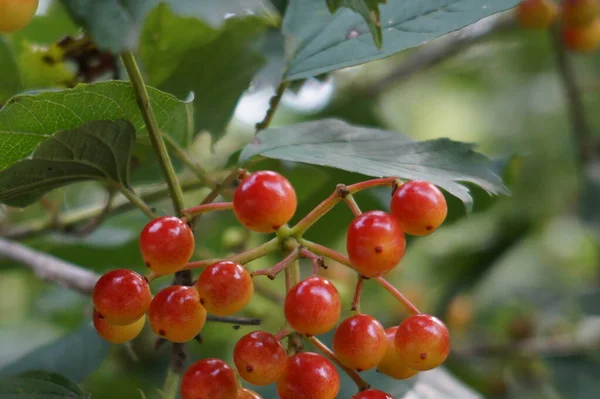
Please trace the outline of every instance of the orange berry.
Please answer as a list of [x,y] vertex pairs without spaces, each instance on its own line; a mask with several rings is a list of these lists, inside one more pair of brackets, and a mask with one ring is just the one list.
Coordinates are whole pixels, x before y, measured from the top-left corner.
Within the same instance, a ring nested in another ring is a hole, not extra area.
[[161,217],[151,221],[145,226],[140,235],[139,245],[142,256],[147,267],[157,274],[161,275],[173,273],[182,269],[187,263],[193,255],[195,245],[195,241],[193,233],[190,227],[180,219],[176,217]]
[[136,321],[130,324],[117,326],[109,324],[106,320],[100,318],[98,313],[94,308],[93,317],[93,323],[96,330],[99,335],[106,340],[114,344],[121,344],[129,341],[137,337],[144,327],[146,316],[144,315]]
[[194,363],[187,369],[182,378],[180,386],[180,391],[182,399],[237,399],[240,388],[233,369],[222,360],[214,358],[206,358]]
[[548,28],[556,19],[559,13],[558,7],[554,3],[552,0],[524,0],[516,7],[516,17],[518,22],[522,27],[530,29],[541,29]]
[[561,7],[562,5],[562,17],[564,24],[570,27],[589,25],[597,18],[600,12],[600,2],[597,0],[562,0]]
[[333,339],[333,349],[336,356],[344,366],[360,371],[367,370],[376,367],[378,363],[382,360],[386,352],[387,346],[387,341],[385,331],[383,327],[374,317],[364,314],[359,314],[350,317],[341,322],[335,332]]
[[262,399],[262,397],[255,392],[251,390],[247,389],[241,389],[238,391],[237,398],[235,399]]
[[573,51],[580,52],[592,52],[600,48],[600,19],[597,19],[589,25],[585,26],[578,26],[572,27],[564,26],[562,29],[562,39],[565,47]]
[[425,236],[430,234],[436,230],[444,221],[447,215],[447,204],[445,198],[440,190],[434,185],[425,181],[411,181],[403,184],[395,190],[392,197],[390,206],[392,215],[397,219],[404,233],[417,236]]
[[398,326],[394,326],[385,330],[387,341],[387,347],[386,352],[382,360],[377,366],[377,370],[383,374],[396,379],[403,380],[412,377],[418,373],[418,371],[408,367],[402,362],[396,349],[395,341],[395,337]]
[[38,0],[0,0],[0,32],[9,33],[22,29],[31,21],[38,7]]
[[254,289],[252,278],[246,269],[242,266],[236,263],[229,261],[222,261],[214,264],[205,269],[201,274],[195,286],[199,294],[200,302],[206,309],[210,313],[220,316],[227,316],[238,312],[245,308],[250,301],[253,295]]
[[302,352],[289,357],[286,369],[277,382],[277,389],[280,399],[335,399],[340,389],[340,377],[334,365],[326,358],[318,354],[310,352]]
[[409,317],[400,324],[396,332],[395,339],[396,350],[400,360],[408,367],[421,371],[429,370],[439,366],[444,363],[449,353],[450,348],[449,331],[442,321],[433,316],[424,314],[418,314]]

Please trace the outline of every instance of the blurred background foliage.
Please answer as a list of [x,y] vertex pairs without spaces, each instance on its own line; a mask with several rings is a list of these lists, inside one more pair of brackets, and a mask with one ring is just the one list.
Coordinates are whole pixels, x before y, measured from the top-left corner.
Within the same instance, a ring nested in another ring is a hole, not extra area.
[[[422,50],[418,48],[378,61],[295,84],[285,97],[272,126],[335,116],[356,124],[403,132],[416,140],[444,137],[476,143],[478,150],[496,160],[513,195],[493,198],[474,186],[475,211],[466,218],[459,200],[449,196],[449,219],[436,234],[423,238],[410,238],[406,257],[389,278],[422,310],[439,316],[451,327],[453,350],[446,368],[486,398],[599,398],[600,390],[600,167],[596,161],[582,163],[572,136],[566,102],[549,33],[509,28],[489,35],[437,65],[420,70],[406,78],[380,83],[389,73]],[[31,350],[77,330],[91,318],[90,298],[41,281],[17,264],[0,260],[0,370]],[[251,32],[262,40],[239,44],[258,48],[267,61],[259,72],[254,62],[235,65],[252,85],[238,103],[236,91],[222,95],[238,105],[223,137],[216,141],[207,133],[199,134],[192,146],[191,155],[212,173],[226,166],[230,156],[252,137],[254,124],[262,119],[282,65],[282,38],[268,22]],[[119,266],[144,271],[137,245],[137,235],[147,220],[135,209],[108,219],[87,237],[53,231],[22,238],[24,244],[101,273]],[[52,46],[65,35],[78,32],[59,2],[52,0],[25,30],[0,41],[0,51],[16,52],[20,80],[0,80],[0,102],[18,91],[65,87],[73,80],[72,65],[44,63],[39,54],[41,46]],[[128,347],[116,347],[82,385],[95,399],[135,397],[140,387],[151,398],[164,379],[169,350],[168,345],[155,350],[153,336],[149,328]],[[360,182],[361,176],[338,170],[266,160],[252,166],[253,170],[272,168],[286,175],[297,189],[300,204],[296,220],[321,201],[340,183]],[[266,236],[245,232],[231,213],[206,215],[197,227],[197,257],[222,257],[262,243]],[[49,206],[58,206],[61,214],[106,201],[106,190],[94,183],[80,183],[51,193],[43,203],[21,210],[0,207],[0,229],[46,219]],[[570,56],[583,97],[591,132],[600,130],[600,53]],[[230,360],[233,343],[250,328],[211,323],[203,331],[204,344],[189,343],[190,359],[216,355]],[[272,301],[281,298],[283,285],[261,280],[257,282],[259,293],[244,314],[263,319],[262,329],[275,331],[283,324],[283,315]],[[344,233],[352,214],[342,205],[329,212],[306,237],[344,252]],[[406,315],[387,293],[367,281],[362,307],[388,326],[396,324]],[[161,66],[149,62],[159,87],[183,97],[182,89],[192,87],[205,75],[183,70],[168,80],[160,79]],[[332,263],[325,274],[335,281],[349,304],[354,282],[354,273]],[[389,192],[374,190],[356,196],[363,210],[388,208]],[[198,202],[207,192],[206,188],[185,193],[188,205]],[[370,373],[374,386],[384,388],[399,383]],[[276,256],[252,262],[251,268],[263,268],[276,263]],[[168,200],[153,202],[159,213],[170,212]],[[0,59],[0,74],[16,67]],[[170,283],[166,278],[155,281],[156,288]],[[63,353],[67,358],[79,352],[70,348]],[[190,172],[182,171],[183,180],[194,179]],[[277,18],[274,10],[268,11],[269,18]],[[203,60],[218,63],[217,56]],[[253,28],[264,22],[248,22]]]

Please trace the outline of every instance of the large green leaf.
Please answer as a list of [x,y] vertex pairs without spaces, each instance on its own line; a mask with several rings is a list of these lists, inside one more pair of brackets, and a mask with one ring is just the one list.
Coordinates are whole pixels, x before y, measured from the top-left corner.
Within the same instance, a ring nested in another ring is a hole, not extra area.
[[376,46],[381,49],[382,41],[382,34],[379,4],[388,2],[385,0],[327,0],[327,4],[332,14],[340,8],[345,7],[359,13],[365,21],[367,23]]
[[17,64],[9,43],[3,36],[0,36],[0,107],[8,99],[17,93],[22,90],[21,81]]
[[1,369],[0,376],[9,376],[30,370],[42,370],[59,373],[78,383],[84,380],[87,376],[98,368],[100,364],[108,354],[110,346],[106,341],[99,337],[92,325],[88,324],[72,334],[67,335],[55,341],[28,353]]
[[89,395],[84,394],[78,386],[67,378],[59,374],[42,371],[30,371],[16,376],[0,379],[0,399],[45,399],[50,398],[79,399],[88,398]]
[[44,141],[37,147],[31,158],[22,160],[0,172],[0,202],[10,205],[24,207],[36,201],[46,192],[64,185],[85,180],[99,180],[113,185],[129,187],[129,168],[132,148],[135,142],[135,129],[129,121],[119,120],[117,121],[92,121],[70,130],[60,131]]
[[283,26],[284,33],[287,37],[287,46],[288,64],[285,77],[290,80],[305,78],[385,57],[408,48],[416,46],[450,32],[466,26],[494,13],[508,9],[517,4],[521,0],[413,0],[391,1],[386,5],[381,6],[381,26],[383,33],[383,44],[380,50],[373,43],[368,26],[361,16],[348,9],[343,9],[331,15],[324,0],[291,0],[287,9]]
[[501,179],[493,170],[492,162],[484,156],[474,151],[472,145],[445,139],[416,142],[398,133],[369,128],[357,127],[335,119],[326,119],[320,121],[310,122],[278,128],[268,129],[262,132],[249,144],[245,147],[240,155],[240,161],[245,162],[257,155],[284,160],[338,168],[374,177],[393,176],[408,179],[425,179],[443,188],[464,202],[467,210],[471,210],[472,200],[468,188],[457,182],[467,182],[475,184],[492,194],[504,194],[508,192]]
[[216,139],[221,136],[234,111],[241,94],[248,88],[254,76],[263,64],[264,59],[257,50],[257,45],[266,26],[263,18],[252,16],[228,19],[220,28],[216,29],[197,19],[177,16],[165,5],[161,5],[149,15],[143,30],[141,53],[150,84],[182,98],[187,97],[191,91],[195,93],[194,106],[195,131],[209,130]]
[[[83,84],[69,90],[46,92],[34,95],[20,95],[12,98],[0,111],[0,171],[18,160],[30,155],[38,144],[57,131],[76,128],[86,121],[126,119],[134,125],[136,131],[142,133],[139,137],[142,146],[148,145],[148,140],[143,119],[136,102],[133,90],[128,82],[120,81],[111,81],[87,85]],[[188,103],[179,100],[173,96],[148,86],[151,103],[161,131],[185,148],[188,144],[191,136],[190,110]]]

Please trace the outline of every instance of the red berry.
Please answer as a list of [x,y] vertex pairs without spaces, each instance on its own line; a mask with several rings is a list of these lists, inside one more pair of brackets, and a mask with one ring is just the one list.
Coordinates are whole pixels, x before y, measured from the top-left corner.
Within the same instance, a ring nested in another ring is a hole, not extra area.
[[245,178],[236,189],[233,200],[234,211],[239,221],[250,230],[266,233],[276,231],[293,217],[297,207],[297,198],[294,188],[286,178],[273,171],[260,171],[251,174]]
[[144,315],[139,319],[131,324],[116,326],[110,324],[100,317],[98,313],[94,308],[93,317],[93,323],[96,330],[99,335],[106,340],[114,344],[121,344],[131,340],[138,336],[145,324],[146,316]]
[[234,362],[241,377],[252,384],[260,386],[268,385],[274,382],[278,379],[285,369],[287,361],[287,355],[284,348],[274,335],[263,331],[256,331],[243,336],[236,344],[234,348],[233,355]]
[[367,389],[369,390],[362,391],[356,394],[351,398],[353,399],[393,399],[395,398],[391,395],[379,390],[371,389]]
[[387,349],[387,340],[384,328],[376,319],[371,316],[363,314],[359,314],[345,319],[336,329],[333,339],[333,349],[336,356],[344,366],[361,371],[371,369],[375,367],[383,358]]
[[227,316],[240,311],[250,302],[254,291],[253,281],[250,275],[244,267],[236,263],[229,261],[221,261],[210,266],[202,272],[196,284],[201,302],[209,313],[221,316]]
[[292,328],[297,331],[309,335],[316,335],[325,333],[333,329],[339,320],[341,313],[341,302],[339,293],[333,284],[324,278],[317,276],[313,276],[301,281],[293,287],[288,293],[285,300],[284,309],[285,316],[287,321]]
[[237,398],[235,399],[262,399],[262,397],[255,392],[248,389],[241,389],[238,391]]
[[318,354],[310,352],[302,352],[291,356],[288,360],[286,370],[277,382],[277,389],[280,399],[335,399],[340,389],[340,377],[334,365],[326,358]]
[[424,314],[417,314],[409,317],[402,322],[396,331],[395,340],[396,349],[400,359],[406,366],[421,371],[432,369],[441,365],[446,359],[449,353],[450,346],[449,339],[449,331],[442,321],[433,316]]
[[107,322],[114,325],[125,325],[130,324],[140,319],[147,312],[151,299],[151,293],[147,281],[140,275],[130,270],[122,269],[118,269],[106,273],[95,284],[92,296],[95,309],[99,312],[102,318]]
[[378,277],[392,270],[402,258],[405,252],[405,238],[399,222],[391,215],[382,211],[369,211],[355,218],[349,226],[347,234],[347,250],[350,262],[355,270],[365,277]]
[[516,16],[517,20],[522,27],[530,29],[541,29],[548,28],[556,19],[559,13],[557,7],[552,0],[524,0],[516,7]]
[[238,395],[239,386],[233,369],[222,360],[214,358],[207,358],[196,362],[191,365],[184,374],[181,381],[180,390],[182,399],[236,399]]
[[141,233],[139,243],[142,256],[147,267],[158,275],[170,274],[180,270],[184,267],[193,255],[195,243],[193,232],[187,224],[180,219],[175,217],[160,217],[149,222],[145,227]]
[[434,185],[428,182],[422,181],[411,181],[402,185],[396,189],[392,197],[391,204],[391,214],[396,217],[405,233],[417,236],[424,236],[430,234],[438,228],[444,221],[447,215],[447,203],[441,191]]
[[158,335],[173,342],[181,343],[191,340],[200,332],[206,321],[206,311],[199,301],[199,297],[197,292],[193,287],[174,285],[176,286],[170,286],[158,292],[151,302],[149,310],[149,318],[153,331]]
[[385,356],[377,366],[378,371],[390,377],[401,380],[407,379],[417,374],[419,372],[404,365],[396,349],[395,341],[395,337],[398,327],[398,325],[385,330],[387,341],[387,348]]
[[562,5],[562,17],[564,24],[570,27],[589,25],[597,18],[600,12],[600,2],[597,0],[562,0],[561,7]]
[[592,52],[598,50],[600,47],[600,19],[597,19],[590,24],[585,26],[576,26],[572,27],[564,26],[561,31],[563,43],[564,43],[565,47],[573,51],[580,52]]

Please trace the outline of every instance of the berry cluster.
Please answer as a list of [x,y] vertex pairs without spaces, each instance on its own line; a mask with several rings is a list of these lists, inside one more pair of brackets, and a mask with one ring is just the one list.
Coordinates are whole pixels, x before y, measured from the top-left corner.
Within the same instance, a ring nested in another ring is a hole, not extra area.
[[[234,368],[221,359],[207,358],[193,363],[184,374],[180,388],[182,399],[228,399],[259,398],[258,394],[242,387],[239,379],[258,386],[276,384],[279,397],[285,399],[308,398],[331,399],[336,397],[340,388],[339,368],[349,373],[361,390],[354,399],[391,398],[388,394],[370,388],[358,373],[362,371],[377,368],[380,372],[397,379],[405,379],[441,365],[449,355],[449,335],[446,326],[437,318],[421,313],[383,277],[401,261],[406,249],[405,234],[421,236],[430,234],[442,224],[448,212],[444,196],[436,186],[424,181],[401,182],[394,178],[375,179],[350,186],[339,185],[334,193],[293,227],[287,225],[296,212],[297,200],[294,189],[287,179],[271,170],[244,174],[231,203],[206,204],[184,210],[182,217],[160,217],[147,224],[139,236],[141,254],[150,273],[145,277],[129,270],[112,270],[98,280],[93,293],[94,310],[93,321],[99,335],[113,343],[123,343],[136,337],[143,328],[147,313],[152,330],[161,338],[178,343],[190,341],[201,332],[209,314],[225,317],[241,311],[249,304],[254,292],[253,279],[263,275],[272,279],[285,270],[287,293],[282,307],[287,326],[275,334],[264,331],[254,331],[242,336],[233,349]],[[188,222],[203,212],[232,209],[242,225],[255,232],[277,232],[274,239],[258,247],[226,259],[191,261],[196,241]],[[347,257],[303,238],[302,234],[335,204],[344,201],[355,215],[347,230]],[[359,311],[360,292],[365,279],[373,279],[403,303],[412,314],[398,325],[387,329],[375,318]],[[342,299],[333,283],[319,275],[319,268],[325,265],[323,257],[333,259],[354,269],[358,276],[351,316],[341,321]],[[376,210],[362,213],[351,195],[356,192],[378,186],[392,187],[391,213]],[[203,269],[194,284],[168,286],[152,296],[148,283],[150,279],[180,271],[199,268]],[[244,264],[281,248],[288,253],[282,261],[268,269],[248,271]],[[291,271],[301,256],[313,261],[312,275],[300,281],[295,280]],[[314,336],[334,330],[332,351]],[[298,337],[311,342],[321,353],[299,351]],[[285,337],[288,341],[287,351],[281,342]]]
[[531,29],[544,29],[549,27],[560,18],[561,37],[564,45],[570,50],[580,52],[591,52],[600,48],[600,0],[561,0],[560,5],[555,4],[554,0],[523,0],[516,9],[516,17],[521,26]]

